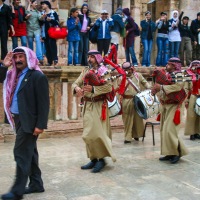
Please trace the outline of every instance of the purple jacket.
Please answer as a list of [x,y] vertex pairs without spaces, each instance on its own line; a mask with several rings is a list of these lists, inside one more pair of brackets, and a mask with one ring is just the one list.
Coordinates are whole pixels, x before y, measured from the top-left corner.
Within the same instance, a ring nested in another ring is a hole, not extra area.
[[129,8],[125,8],[124,7],[123,12],[127,17],[126,21],[125,22],[125,28],[127,32],[128,30],[128,34],[125,39],[126,41],[126,47],[131,47],[133,45],[135,37],[134,31],[135,31],[137,27],[136,26],[132,17],[131,18],[131,14]]
[[126,37],[126,47],[131,47],[133,45],[135,38],[135,36],[134,31],[136,30],[136,26],[132,17],[130,16],[128,16],[127,20],[126,18],[125,25],[126,31],[128,31],[128,35]]

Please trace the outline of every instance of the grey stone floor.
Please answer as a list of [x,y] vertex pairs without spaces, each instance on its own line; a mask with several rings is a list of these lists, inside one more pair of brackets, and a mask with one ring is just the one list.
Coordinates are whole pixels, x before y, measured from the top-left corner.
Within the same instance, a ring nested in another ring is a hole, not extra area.
[[[24,195],[24,200],[195,200],[200,199],[200,140],[190,141],[188,137],[183,136],[183,126],[180,134],[189,150],[189,154],[181,159],[179,163],[173,165],[167,162],[160,162],[158,159],[160,155],[160,143],[159,130],[158,126],[155,130],[156,145],[152,146],[152,140],[151,129],[148,127],[147,136],[144,142],[140,141],[134,141],[130,144],[123,144],[123,133],[113,133],[113,149],[117,157],[117,162],[113,164],[110,158],[106,159],[107,164],[105,168],[101,173],[95,174],[80,169],[80,166],[88,162],[86,155],[84,142],[79,134],[68,135],[67,137],[57,138],[39,139],[38,143],[38,147],[40,154],[40,166],[42,170],[46,192],[39,194]],[[0,143],[0,194],[7,192],[13,181],[15,170],[15,164],[12,153],[13,145],[12,141],[7,143]]]

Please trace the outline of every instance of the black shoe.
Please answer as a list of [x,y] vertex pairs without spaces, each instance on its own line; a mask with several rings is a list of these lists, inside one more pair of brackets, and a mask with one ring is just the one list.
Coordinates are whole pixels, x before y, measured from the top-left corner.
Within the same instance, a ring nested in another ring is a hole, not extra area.
[[45,191],[43,187],[41,188],[40,188],[26,187],[24,193],[25,194],[37,193],[41,193]]
[[190,135],[190,140],[195,140],[195,135]]
[[177,163],[180,159],[180,156],[172,156],[174,157],[170,160],[172,164],[173,164]]
[[104,167],[105,166],[105,162],[104,159],[99,159],[99,161],[97,161],[92,171],[90,172],[95,173],[97,173],[101,171]]
[[97,159],[93,159],[93,160],[88,163],[88,164],[81,166],[81,169],[84,169],[82,170],[87,169],[92,169],[95,165],[97,161]]
[[19,200],[23,199],[22,196],[16,195],[14,193],[10,192],[9,193],[3,194],[1,197],[2,200]]
[[131,141],[129,141],[125,140],[124,143],[125,144],[131,143]]
[[134,140],[139,141],[139,138],[134,138]]
[[171,160],[173,156],[169,155],[162,157],[159,158],[160,161],[166,161]]
[[195,139],[200,139],[200,135],[198,134],[194,134]]

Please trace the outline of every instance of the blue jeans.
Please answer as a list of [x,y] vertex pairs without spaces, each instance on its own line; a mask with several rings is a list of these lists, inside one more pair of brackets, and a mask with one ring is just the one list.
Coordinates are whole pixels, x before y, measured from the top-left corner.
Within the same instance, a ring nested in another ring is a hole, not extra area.
[[153,40],[142,39],[143,49],[144,47],[143,52],[143,54],[142,65],[145,66],[149,67],[151,62],[151,56],[152,48]]
[[[12,47],[14,50],[17,46],[18,48],[18,37],[16,36],[12,36]],[[19,37],[21,40],[21,46],[25,46],[26,48],[27,44],[27,37],[25,36],[19,36]]]
[[157,51],[156,66],[166,66],[167,63],[169,58],[169,42],[168,38],[161,37],[157,37],[157,49],[158,47]]
[[[68,41],[68,65],[72,64],[77,65],[75,64],[79,64],[78,55],[79,41],[71,41],[73,42]],[[73,60],[73,64],[72,62]]]
[[[40,37],[40,35],[35,35],[36,50],[36,55],[38,59],[39,60],[43,60],[42,49]],[[34,50],[33,45],[33,39],[35,38],[31,37],[28,37],[28,45],[30,49]]]
[[89,35],[86,31],[86,33],[80,32],[79,50],[79,64],[84,65],[82,66],[86,66],[88,65],[87,58],[89,47]]
[[135,55],[134,46],[134,41],[131,47],[126,47],[125,51],[126,57],[126,62],[130,62],[130,57],[131,55],[132,64],[134,65],[138,65],[138,63]]
[[180,44],[182,42],[169,42],[170,46],[170,58],[174,57],[178,58],[179,56],[178,55]]

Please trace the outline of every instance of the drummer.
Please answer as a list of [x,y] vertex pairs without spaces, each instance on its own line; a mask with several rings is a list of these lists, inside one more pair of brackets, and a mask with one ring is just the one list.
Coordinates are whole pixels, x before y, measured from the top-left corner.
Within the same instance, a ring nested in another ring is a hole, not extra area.
[[[196,80],[198,81],[193,82],[193,86],[191,92],[190,90],[190,94],[185,102],[185,106],[187,110],[187,115],[184,134],[188,136],[188,135],[190,136],[190,140],[200,139],[200,113],[196,113],[194,110],[197,98],[200,98],[200,80]],[[189,69],[194,73],[198,75],[200,75],[200,60],[196,60],[190,63]]]
[[[142,89],[142,87],[147,89],[151,87],[149,83],[146,80],[140,73],[136,72],[134,67],[133,66],[130,62],[124,62],[122,65],[122,69],[126,71],[127,75],[126,85],[124,95],[120,97],[120,101],[122,104],[122,118],[124,125],[124,131],[125,135],[124,144],[126,144],[131,143],[131,142],[133,138],[137,141],[139,141],[139,138],[143,136],[144,127],[144,123],[142,118],[139,116],[134,107],[134,103],[133,100],[134,96],[139,92],[137,91]],[[138,88],[134,88],[132,84],[129,82],[133,82],[136,86]]]

